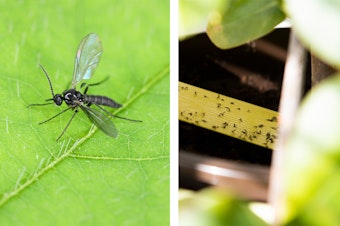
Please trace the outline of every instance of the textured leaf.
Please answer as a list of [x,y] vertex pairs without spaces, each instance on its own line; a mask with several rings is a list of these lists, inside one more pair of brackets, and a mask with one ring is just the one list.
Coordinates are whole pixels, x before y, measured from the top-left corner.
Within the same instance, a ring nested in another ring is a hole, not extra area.
[[[0,18],[3,23],[0,27],[1,41],[0,93],[1,97],[0,126],[1,130],[0,145],[0,225],[169,225],[169,10],[169,2],[152,0],[142,4],[136,1],[109,1],[105,0],[87,1],[60,1],[2,1],[0,9]],[[125,106],[118,111],[111,111],[119,116],[143,120],[141,123],[128,121],[116,118],[112,119],[119,132],[117,140],[108,136],[93,126],[83,112],[78,113],[60,142],[55,141],[71,117],[70,111],[43,125],[37,124],[66,108],[64,104],[60,107],[50,105],[39,107],[25,108],[30,103],[42,103],[51,96],[47,80],[38,65],[42,64],[49,74],[56,93],[61,93],[69,86],[72,79],[75,55],[79,43],[84,36],[91,32],[97,33],[101,39],[103,50],[101,60],[90,83],[95,83],[109,76],[109,80],[99,86],[90,87],[88,93],[108,96]]]
[[310,50],[320,58],[331,65],[340,68],[340,30],[338,30],[340,18],[340,2],[332,0],[285,0],[285,7],[293,25],[294,29],[301,39]]

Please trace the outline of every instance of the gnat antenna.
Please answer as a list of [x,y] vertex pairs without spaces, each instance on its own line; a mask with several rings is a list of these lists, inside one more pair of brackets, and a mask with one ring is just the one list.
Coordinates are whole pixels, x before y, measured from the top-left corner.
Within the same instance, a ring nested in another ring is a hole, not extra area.
[[54,93],[53,89],[52,84],[48,75],[46,71],[42,65],[40,63],[39,65],[43,71],[46,76],[49,83],[50,88],[52,95],[53,98],[55,96]]

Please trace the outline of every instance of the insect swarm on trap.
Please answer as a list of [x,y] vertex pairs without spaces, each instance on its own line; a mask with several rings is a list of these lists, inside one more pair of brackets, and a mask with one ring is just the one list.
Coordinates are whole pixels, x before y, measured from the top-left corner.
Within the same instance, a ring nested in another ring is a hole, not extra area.
[[[81,88],[85,86],[84,90],[84,94],[76,90],[76,85],[85,79],[89,79],[92,77],[101,57],[103,49],[98,35],[90,33],[81,40],[76,55],[72,83],[71,88],[66,90],[61,94],[54,94],[54,92],[51,81],[45,69],[40,65],[49,83],[50,89],[52,94],[52,98],[46,100],[48,103],[40,104],[31,104],[27,107],[48,105],[54,103],[59,106],[64,102],[66,103],[68,107],[49,119],[48,119],[38,124],[43,124],[53,119],[71,109],[75,111],[73,114],[60,135],[57,139],[57,141],[61,138],[69,126],[74,117],[78,112],[79,107],[83,111],[92,122],[102,131],[109,136],[117,138],[118,134],[116,127],[110,119],[110,117],[114,117],[131,121],[142,122],[139,120],[135,120],[113,115],[102,107],[99,105],[107,106],[113,108],[119,108],[123,106],[108,97],[96,95],[88,95],[86,94],[90,86],[99,85],[107,79],[97,83],[87,85],[83,82],[80,86]],[[91,108],[91,105],[94,105],[99,109]]]

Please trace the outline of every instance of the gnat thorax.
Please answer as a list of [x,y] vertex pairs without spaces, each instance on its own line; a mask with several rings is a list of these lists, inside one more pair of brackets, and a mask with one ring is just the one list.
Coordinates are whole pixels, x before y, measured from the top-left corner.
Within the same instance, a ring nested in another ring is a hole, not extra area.
[[63,99],[68,106],[73,107],[79,106],[79,104],[83,102],[83,94],[82,94],[74,89],[70,89],[63,92]]

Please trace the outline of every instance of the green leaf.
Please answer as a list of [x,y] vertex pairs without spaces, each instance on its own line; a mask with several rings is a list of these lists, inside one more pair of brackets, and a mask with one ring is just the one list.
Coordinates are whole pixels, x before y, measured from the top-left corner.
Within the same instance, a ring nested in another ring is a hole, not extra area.
[[313,90],[304,101],[298,114],[293,132],[289,140],[286,152],[285,165],[285,207],[286,212],[285,219],[288,225],[338,225],[340,221],[340,187],[339,183],[340,171],[340,126],[340,101],[340,74],[338,74],[326,80]]
[[208,188],[192,194],[182,190],[179,195],[183,196],[179,202],[179,219],[180,225],[187,226],[221,226],[225,225],[236,226],[264,226],[267,224],[259,218],[253,213],[250,210],[247,203],[234,197],[228,192],[212,188]]
[[332,0],[285,0],[284,2],[287,13],[291,20],[294,29],[306,46],[315,54],[329,64],[334,66],[340,69],[340,30],[338,30],[340,18],[340,2]]
[[180,38],[184,38],[184,37],[203,32],[205,32],[208,21],[212,13],[218,8],[225,5],[229,0],[179,0],[179,34]]
[[281,11],[280,0],[258,0],[254,1],[244,0],[230,0],[225,4],[214,12],[209,20],[207,31],[207,33],[212,42],[219,48],[224,49],[232,48],[246,43],[262,36],[272,31],[276,25],[282,21],[285,17],[284,13]]
[[[152,0],[142,4],[137,1],[110,1],[106,0],[88,1],[60,0],[62,1],[4,1],[0,10],[1,57],[2,61],[0,69],[0,101],[2,108],[0,112],[1,133],[0,140],[0,225],[169,225],[169,217],[169,2]],[[45,76],[38,65],[42,64],[50,75],[55,93],[61,93],[67,88],[72,78],[74,59],[78,45],[82,38],[91,31],[97,33],[101,39],[104,51],[100,62],[90,83],[95,83],[109,76],[109,80],[98,86],[91,87],[87,93],[108,96],[125,106],[117,111],[105,108],[120,116],[144,121],[134,122],[113,118],[119,134],[117,139],[108,136],[93,126],[84,113],[79,111],[59,143],[55,141],[66,125],[72,114],[67,112],[41,126],[37,124],[66,108],[64,103],[60,108],[54,105],[26,108],[29,103],[42,103],[52,95]]]

